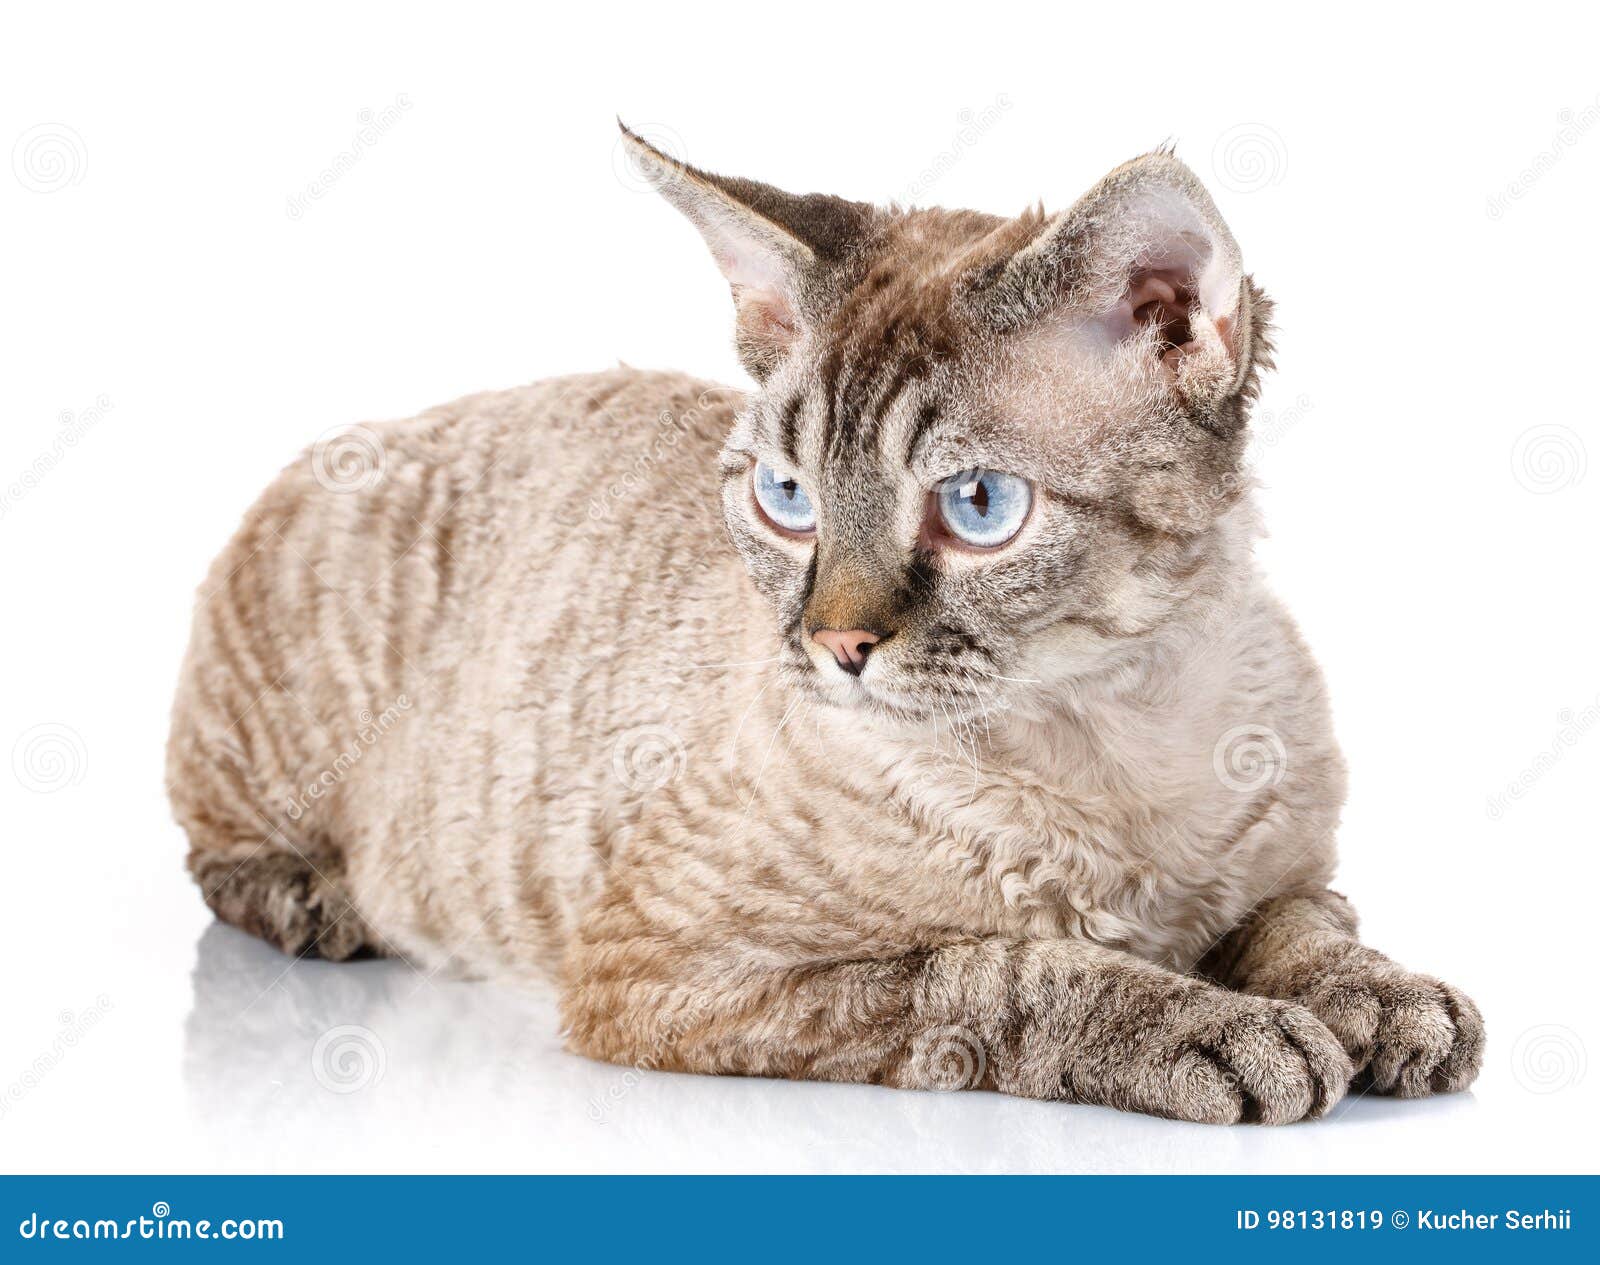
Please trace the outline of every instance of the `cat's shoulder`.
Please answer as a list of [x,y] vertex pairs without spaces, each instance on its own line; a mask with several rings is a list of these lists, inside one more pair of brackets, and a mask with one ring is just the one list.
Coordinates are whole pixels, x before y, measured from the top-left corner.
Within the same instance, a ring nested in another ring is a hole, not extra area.
[[679,372],[641,369],[621,365],[607,370],[549,378],[513,387],[477,392],[434,406],[403,420],[362,424],[374,446],[381,446],[391,467],[517,463],[517,454],[559,464],[563,456],[586,468],[601,469],[620,460],[634,460],[641,446],[659,456],[676,449],[692,460],[716,449],[745,397],[744,391]]
[[475,419],[486,423],[503,422],[522,426],[543,424],[554,428],[663,421],[663,414],[678,425],[692,425],[701,417],[721,428],[743,402],[744,391],[677,371],[642,369],[619,363],[613,368],[544,379],[515,387],[474,393],[427,410],[415,420],[435,424]]

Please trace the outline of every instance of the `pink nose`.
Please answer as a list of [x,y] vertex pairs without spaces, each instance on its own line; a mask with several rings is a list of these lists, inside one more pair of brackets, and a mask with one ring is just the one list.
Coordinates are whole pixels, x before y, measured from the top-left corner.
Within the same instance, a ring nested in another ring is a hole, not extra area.
[[860,629],[845,630],[819,629],[813,633],[813,640],[832,652],[841,668],[853,675],[859,675],[864,667],[872,646],[881,640],[880,635]]

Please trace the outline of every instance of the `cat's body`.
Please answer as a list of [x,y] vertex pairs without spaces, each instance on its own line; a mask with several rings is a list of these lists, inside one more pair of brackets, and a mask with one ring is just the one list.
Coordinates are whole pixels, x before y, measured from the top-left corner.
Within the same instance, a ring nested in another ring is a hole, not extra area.
[[[1170,410],[1148,421],[1164,377],[1127,383],[1062,364],[1062,345],[1009,341],[1030,290],[1022,277],[983,338],[942,324],[952,296],[936,279],[1027,252],[1042,233],[964,214],[870,226],[877,252],[848,275],[767,290],[772,270],[735,276],[743,351],[765,389],[752,397],[678,376],[625,369],[470,398],[383,430],[354,488],[317,453],[290,467],[256,507],[204,587],[175,716],[168,778],[198,879],[218,914],[299,953],[400,952],[424,965],[556,980],[575,1048],[619,1061],[698,1070],[996,1088],[1204,1119],[1292,1119],[1326,1110],[1361,1065],[1380,1087],[1414,1094],[1470,1081],[1483,1040],[1471,1002],[1356,945],[1349,909],[1326,889],[1344,780],[1316,667],[1250,564],[1254,513],[1234,466],[1260,297],[1184,344],[1186,391],[1224,375],[1209,430]],[[981,556],[918,526],[921,489],[944,470],[987,465],[1008,446],[1041,489],[1013,543]],[[744,452],[780,452],[826,505],[820,530],[765,532]],[[836,241],[859,210],[802,214],[817,260],[856,259]],[[1046,449],[986,417],[1039,409],[1084,419],[1053,431]],[[867,627],[857,662],[806,631]],[[738,185],[765,235],[782,209],[761,186]],[[1061,370],[1053,387],[996,370],[1024,361]],[[906,557],[873,542],[903,511]],[[869,331],[872,358],[839,350]],[[681,191],[713,178],[674,168]]]

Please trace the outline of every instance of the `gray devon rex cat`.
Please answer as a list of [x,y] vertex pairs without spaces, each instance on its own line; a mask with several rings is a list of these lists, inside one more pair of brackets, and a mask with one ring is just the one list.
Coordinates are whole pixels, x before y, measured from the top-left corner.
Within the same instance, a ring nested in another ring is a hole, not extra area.
[[1403,1097],[1462,1089],[1480,1067],[1483,1021],[1464,994],[1360,944],[1351,906],[1328,888],[1344,782],[1317,667],[1251,564],[1256,522],[1242,459],[1271,313],[1210,198],[1187,167],[1163,151],[1124,164],[1061,215],[883,208],[718,176],[676,162],[625,132],[634,159],[703,236],[733,291],[738,345],[755,393],[629,368],[470,397],[383,428],[358,428],[290,465],[249,513],[203,589],[174,711],[168,782],[195,876],[215,914],[296,954],[398,953],[430,967],[555,980],[571,1049],[604,1060],[691,1071],[998,1091],[1210,1122],[1284,1122],[1322,1115],[1356,1082]]

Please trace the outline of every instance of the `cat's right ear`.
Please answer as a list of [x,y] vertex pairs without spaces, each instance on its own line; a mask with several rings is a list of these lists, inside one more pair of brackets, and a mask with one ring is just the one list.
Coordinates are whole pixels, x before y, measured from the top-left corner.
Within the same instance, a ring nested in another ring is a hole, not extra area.
[[832,270],[869,229],[873,208],[826,195],[793,195],[762,183],[705,172],[662,153],[618,120],[634,168],[697,227],[731,288],[736,311],[736,346],[742,363],[758,381],[766,378],[796,344],[805,326],[818,318],[830,300]]

